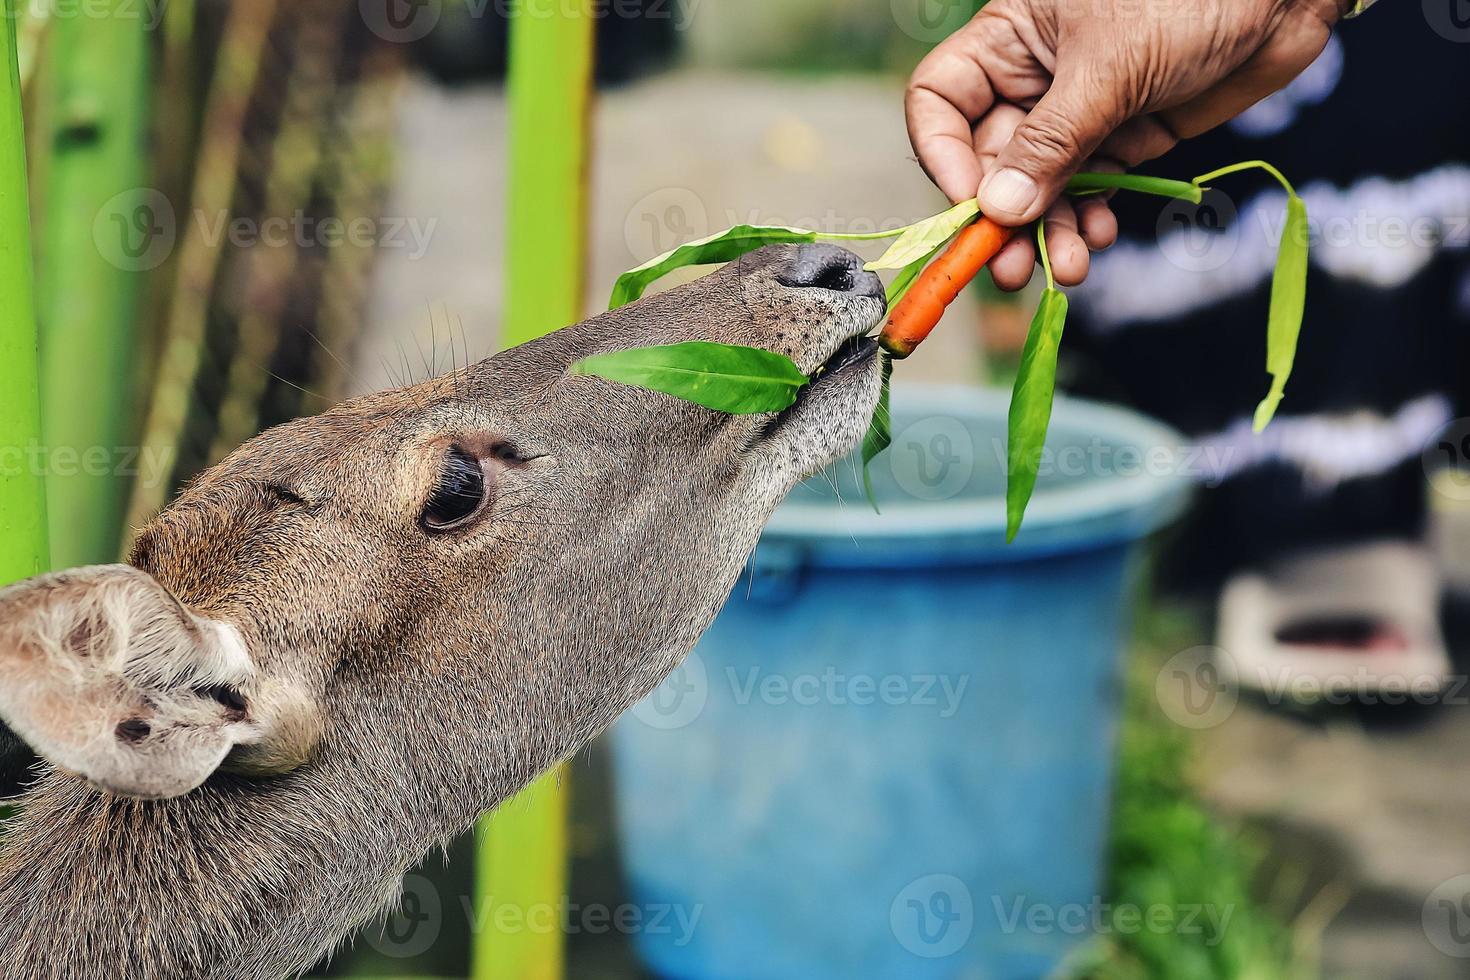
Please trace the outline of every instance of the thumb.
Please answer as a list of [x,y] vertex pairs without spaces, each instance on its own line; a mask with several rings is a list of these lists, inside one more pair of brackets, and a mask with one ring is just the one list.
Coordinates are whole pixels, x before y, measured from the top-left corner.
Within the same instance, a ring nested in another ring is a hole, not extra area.
[[1036,220],[1063,190],[1066,181],[1127,116],[1121,107],[1126,100],[1098,86],[1095,78],[1085,85],[1074,71],[1063,71],[1061,64],[1053,84],[1016,128],[993,162],[979,188],[978,195],[981,212],[1002,224],[1017,225]]

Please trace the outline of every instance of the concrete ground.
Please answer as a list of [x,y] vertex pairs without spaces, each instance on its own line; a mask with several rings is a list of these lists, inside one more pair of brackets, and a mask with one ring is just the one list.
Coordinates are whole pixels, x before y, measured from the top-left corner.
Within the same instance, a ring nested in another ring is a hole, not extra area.
[[[617,275],[682,242],[740,223],[786,224],[838,232],[861,232],[906,224],[942,209],[946,203],[915,166],[904,131],[899,82],[868,77],[774,78],[769,76],[676,72],[602,94],[595,115],[595,157],[591,175],[591,233],[586,308],[589,314],[603,310]],[[437,349],[439,370],[449,368],[451,331],[462,362],[462,340],[475,358],[495,350],[502,294],[506,104],[498,87],[448,90],[417,80],[408,87],[401,106],[400,177],[385,214],[426,231],[427,247],[389,247],[381,252],[367,321],[355,361],[359,389],[380,386],[405,375],[423,376],[424,358]],[[974,378],[978,363],[972,330],[943,330],[904,366],[906,377],[960,382]],[[964,296],[961,312],[948,323],[976,322],[974,301]],[[864,248],[876,256],[882,242]]]
[[[1207,799],[1226,817],[1261,829],[1272,851],[1268,872],[1308,910],[1303,925],[1340,906],[1325,935],[1324,974],[1336,978],[1437,980],[1470,975],[1470,961],[1444,954],[1430,940],[1470,955],[1470,932],[1458,945],[1453,925],[1470,930],[1470,898],[1446,882],[1470,871],[1470,781],[1462,775],[1470,750],[1470,712],[1463,703],[1418,712],[1344,713],[1306,720],[1242,702],[1225,723],[1203,735],[1201,778]],[[944,205],[913,164],[903,129],[898,81],[869,78],[798,78],[683,71],[603,94],[596,115],[587,311],[601,310],[616,274],[680,242],[741,222],[797,224],[842,232],[910,222]],[[386,212],[428,230],[426,249],[384,248],[355,368],[362,390],[450,367],[452,348],[476,359],[496,349],[503,251],[505,103],[498,88],[448,91],[421,81],[411,84],[402,105],[400,181]],[[977,320],[971,297],[966,306],[905,368],[906,379],[967,381],[979,374],[974,332],[958,326]]]
[[1470,781],[1465,776],[1470,753],[1470,692],[1462,687],[1470,640],[1463,612],[1452,608],[1447,625],[1458,677],[1437,704],[1359,705],[1300,715],[1272,705],[1242,700],[1224,723],[1202,734],[1200,775],[1206,800],[1220,812],[1257,830],[1270,848],[1266,872],[1282,886],[1284,903],[1306,910],[1304,925],[1338,909],[1322,937],[1323,975],[1334,980],[1448,980],[1470,976]]

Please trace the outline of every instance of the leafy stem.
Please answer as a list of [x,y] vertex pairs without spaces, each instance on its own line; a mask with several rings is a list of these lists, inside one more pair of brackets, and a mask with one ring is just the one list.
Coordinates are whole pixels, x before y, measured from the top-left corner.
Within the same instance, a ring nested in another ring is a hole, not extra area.
[[1193,179],[1192,183],[1203,190],[1208,182],[1221,177],[1251,169],[1264,170],[1276,179],[1291,197],[1297,196],[1293,186],[1277,168],[1264,160],[1250,160],[1229,165],[1207,173]]
[[1036,234],[1040,258],[1048,289],[1052,289],[1056,286],[1047,248],[1044,227],[1044,220],[1037,220],[1036,225]]
[[822,240],[839,241],[867,241],[897,238],[907,231],[907,227],[901,227],[896,229],[866,233],[837,233],[817,232],[817,238]]

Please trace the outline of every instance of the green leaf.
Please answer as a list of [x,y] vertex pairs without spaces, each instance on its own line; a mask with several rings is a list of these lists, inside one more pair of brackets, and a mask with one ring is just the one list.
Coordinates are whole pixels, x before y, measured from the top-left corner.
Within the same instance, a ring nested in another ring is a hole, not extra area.
[[1255,411],[1254,428],[1258,433],[1271,421],[1281,401],[1293,367],[1304,312],[1308,258],[1308,219],[1304,201],[1294,193],[1290,193],[1272,284],[1268,317],[1267,368],[1273,379],[1269,392]]
[[865,264],[865,269],[872,271],[895,269],[903,269],[935,251],[957,232],[975,219],[979,212],[976,200],[972,199],[956,205],[944,212],[910,225],[879,259]]
[[1006,508],[1007,512],[1007,543],[1013,541],[1019,529],[1036,482],[1052,409],[1058,351],[1068,308],[1067,295],[1049,286],[1043,293],[1031,325],[1013,390],[1008,419]]
[[777,226],[738,225],[718,234],[679,246],[620,276],[615,284],[608,309],[615,309],[639,299],[650,284],[673,270],[688,266],[729,262],[768,244],[803,243],[817,241],[818,233],[809,230]]
[[881,513],[873,490],[869,468],[873,459],[887,449],[892,442],[890,404],[892,360],[886,353],[882,353],[881,382],[880,397],[862,444],[863,482],[865,494],[875,513]]
[[1094,173],[1079,173],[1069,180],[1066,187],[1067,193],[1075,195],[1093,194],[1115,189],[1125,190],[1185,200],[1198,204],[1202,198],[1202,189],[1198,184],[1186,181],[1132,174]]
[[763,349],[699,341],[671,345],[642,347],[587,357],[572,365],[571,374],[592,375],[669,394],[713,409],[733,414],[751,414],[780,411],[793,404],[800,390],[809,380],[789,358]]
[[888,310],[892,310],[903,297],[918,278],[924,269],[943,248],[945,243],[941,242],[938,246],[926,254],[916,259],[898,273],[887,288],[886,294]]

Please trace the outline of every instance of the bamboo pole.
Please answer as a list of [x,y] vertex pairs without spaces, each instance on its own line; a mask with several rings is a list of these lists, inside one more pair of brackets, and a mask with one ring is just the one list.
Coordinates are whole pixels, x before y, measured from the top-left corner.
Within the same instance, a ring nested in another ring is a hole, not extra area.
[[[291,44],[285,102],[271,146],[261,220],[291,220],[308,208],[323,152],[328,120],[338,85],[339,48],[344,32],[341,6],[333,2],[297,3],[290,32]],[[297,242],[293,240],[277,243],[260,241],[243,258],[246,270],[244,299],[237,326],[237,341],[226,375],[215,436],[207,458],[212,466],[257,432],[270,376],[269,369],[280,343],[280,318],[302,259]]]
[[0,585],[36,574],[47,567],[48,551],[43,470],[32,464],[31,448],[41,445],[37,339],[34,315],[28,198],[17,45],[15,0],[3,0],[4,24],[0,28],[0,58],[4,58],[0,82],[0,392],[0,511]]
[[[141,439],[142,452],[162,454],[175,453],[187,424],[193,388],[203,356],[208,308],[224,245],[209,240],[196,216],[211,220],[228,213],[236,188],[246,115],[256,84],[278,0],[232,0],[205,106],[205,123],[187,212],[178,216],[179,251],[175,291],[170,297],[159,365]],[[127,513],[128,524],[137,528],[161,509],[172,487],[135,482]]]
[[120,549],[122,512],[135,456],[127,448],[134,440],[130,406],[136,344],[137,303],[154,235],[165,232],[145,186],[148,88],[148,51],[144,11],[131,0],[94,0],[87,16],[55,17],[51,24],[49,104],[39,114],[44,123],[39,146],[49,156],[42,212],[46,218],[37,244],[36,303],[40,335],[43,437],[52,461],[47,481],[52,565],[60,567],[115,560]]
[[[379,214],[394,169],[397,114],[404,77],[401,51],[394,44],[371,47],[360,64],[357,83],[351,87],[349,103],[336,119],[324,155],[322,182],[334,212],[346,221]],[[315,341],[320,350],[313,387],[334,402],[345,397],[351,384],[360,393],[368,388],[348,368],[348,351],[360,324],[376,249],[374,244],[354,239],[331,251],[321,275]]]
[[[588,141],[595,22],[585,4],[553,4],[532,12],[520,4],[511,20],[509,59],[509,174],[506,294],[502,341],[509,347],[581,319],[585,275]],[[568,789],[564,765],[547,774],[482,821],[477,880],[481,913],[474,921],[488,923],[475,937],[473,976],[478,980],[553,980],[564,973],[564,940],[559,925],[567,888],[566,831]],[[516,909],[517,931],[497,932],[497,907]],[[539,931],[530,924],[550,921],[551,928]]]

